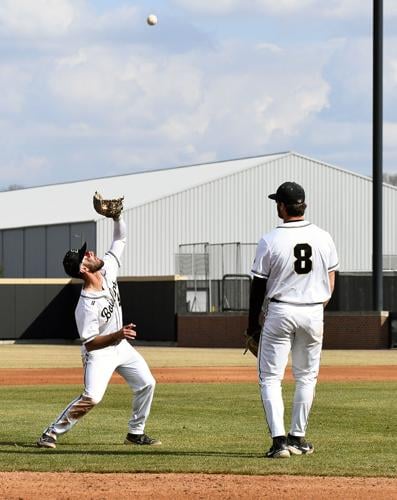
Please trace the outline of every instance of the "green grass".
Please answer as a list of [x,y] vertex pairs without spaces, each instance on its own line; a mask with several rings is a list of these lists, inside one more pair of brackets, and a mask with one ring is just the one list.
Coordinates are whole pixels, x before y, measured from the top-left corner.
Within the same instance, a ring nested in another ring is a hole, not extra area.
[[[256,359],[251,355],[242,356],[243,349],[234,348],[230,349],[165,347],[153,346],[138,346],[137,349],[144,357],[151,367],[212,366],[256,366]],[[76,345],[15,344],[0,344],[0,368],[58,368],[81,367],[80,347]],[[340,366],[349,365],[354,366],[377,365],[397,365],[397,350],[323,350],[321,366]]]
[[[148,433],[163,440],[163,446],[154,448],[122,445],[130,410],[130,396],[126,385],[111,385],[102,403],[89,414],[69,433],[61,438],[56,450],[39,449],[33,444],[43,429],[81,389],[80,386],[38,386],[0,387],[1,408],[0,443],[0,470],[6,471],[151,472],[179,472],[356,476],[396,476],[397,435],[395,431],[397,383],[319,383],[307,435],[315,446],[315,453],[309,456],[292,457],[288,460],[270,460],[262,457],[270,444],[259,396],[258,387],[254,384],[164,384],[157,387],[151,415],[147,428]],[[286,416],[289,415],[293,384],[286,384],[284,392],[286,400]]]

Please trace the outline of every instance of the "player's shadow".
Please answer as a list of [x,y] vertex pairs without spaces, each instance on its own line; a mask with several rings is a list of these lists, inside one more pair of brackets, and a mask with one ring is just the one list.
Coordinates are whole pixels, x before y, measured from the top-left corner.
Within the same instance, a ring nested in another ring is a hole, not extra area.
[[[189,451],[173,450],[171,449],[165,450],[150,448],[141,449],[137,447],[126,447],[122,450],[115,449],[113,450],[89,450],[73,449],[70,445],[66,445],[53,449],[38,448],[34,443],[18,442],[0,442],[0,455],[13,454],[22,454],[31,453],[29,454],[45,453],[61,455],[80,455],[84,452],[84,455],[113,456],[117,455],[124,456],[136,456],[145,455],[162,456],[166,457],[171,456],[179,456],[206,457],[210,456],[214,457],[247,458],[261,458],[265,455],[262,453],[253,453],[229,451],[217,451],[211,450]],[[12,446],[13,450],[2,450],[1,447],[9,447]]]

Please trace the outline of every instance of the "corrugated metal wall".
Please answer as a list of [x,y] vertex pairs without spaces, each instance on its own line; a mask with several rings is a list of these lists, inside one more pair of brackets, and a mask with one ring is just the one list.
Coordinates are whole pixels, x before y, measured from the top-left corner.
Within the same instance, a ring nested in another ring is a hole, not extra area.
[[[308,208],[305,217],[331,233],[337,245],[342,272],[370,271],[372,266],[372,183],[370,179],[292,153],[285,156],[198,186],[126,211],[124,216],[128,227],[128,246],[124,257],[121,275],[134,275],[138,276],[175,274],[174,256],[180,244],[200,242],[219,243],[235,242],[252,243],[256,241],[279,222],[274,203],[266,197],[286,180],[293,180],[303,185],[306,191]],[[397,188],[384,186],[384,254],[397,254],[397,244],[394,225],[392,220],[397,208]],[[97,254],[102,255],[108,248],[112,235],[112,222],[103,218],[97,225]]]
[[[179,250],[179,244],[206,242],[211,244],[236,242],[245,243],[256,243],[262,234],[268,231],[278,223],[274,202],[268,200],[267,195],[277,189],[278,185],[287,180],[295,180],[306,188],[308,209],[305,217],[333,234],[339,253],[342,272],[370,272],[372,268],[372,184],[371,179],[321,163],[294,153],[290,153],[273,158],[265,157],[262,163],[125,211],[129,239],[121,272],[122,276],[154,276],[171,275],[175,273],[175,255]],[[92,221],[0,230],[0,264],[4,277],[65,277],[61,262],[66,249],[80,246],[84,240],[101,255],[107,250],[112,238],[112,222],[102,218],[96,223]],[[394,217],[397,210],[397,187],[384,186],[384,233],[383,252],[386,257],[397,255],[397,241]],[[241,269],[242,273],[249,272],[252,259],[247,256],[246,269]],[[397,258],[390,258],[389,262],[397,262]]]
[[96,224],[92,222],[81,222],[83,223],[64,224],[0,230],[0,257],[2,276],[8,278],[49,278],[66,277],[62,264],[63,257],[69,248],[79,248],[85,240],[91,249],[96,249]]

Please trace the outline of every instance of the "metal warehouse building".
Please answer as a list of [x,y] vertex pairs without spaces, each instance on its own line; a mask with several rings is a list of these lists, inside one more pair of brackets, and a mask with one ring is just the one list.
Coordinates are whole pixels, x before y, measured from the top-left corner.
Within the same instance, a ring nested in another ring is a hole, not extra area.
[[397,347],[397,331],[391,334],[397,309],[397,243],[394,220],[397,209],[397,188],[383,185],[384,207],[384,311],[372,312],[372,179],[290,152],[277,154],[45,186],[0,193],[0,262],[2,274],[0,281],[0,310],[3,320],[0,339],[30,341],[39,339],[72,340],[78,337],[74,317],[74,308],[80,294],[81,281],[68,278],[63,272],[62,259],[67,249],[80,247],[84,241],[101,256],[111,243],[113,222],[97,215],[93,208],[92,197],[97,190],[106,198],[124,195],[124,215],[128,228],[128,245],[123,257],[119,283],[123,302],[123,319],[139,325],[139,337],[142,341],[171,342],[187,347],[241,347],[246,324],[251,278],[249,274],[257,242],[261,235],[278,224],[275,205],[267,196],[286,180],[293,180],[305,186],[308,207],[307,218],[330,232],[336,243],[340,259],[336,288],[325,315],[325,348],[378,348]]
[[[333,234],[340,255],[340,272],[370,272],[372,267],[372,179],[290,152],[277,154],[96,179],[10,191],[0,193],[0,261],[3,278],[46,278],[65,277],[61,262],[66,249],[80,246],[84,240],[101,255],[106,251],[111,239],[112,222],[97,216],[92,207],[92,196],[96,190],[106,197],[124,196],[124,216],[128,226],[128,246],[121,269],[121,276],[157,276],[194,273],[200,265],[208,268],[201,274],[208,273],[216,278],[219,273],[248,273],[258,238],[278,223],[274,204],[266,196],[285,180],[293,180],[305,186],[308,207],[305,217]],[[395,227],[395,215],[397,211],[397,188],[384,184],[384,240],[383,245],[385,269],[396,269],[397,243]],[[189,272],[188,260],[197,255],[209,254],[207,259],[192,261]],[[221,262],[215,266],[208,248],[213,250],[213,258]]]

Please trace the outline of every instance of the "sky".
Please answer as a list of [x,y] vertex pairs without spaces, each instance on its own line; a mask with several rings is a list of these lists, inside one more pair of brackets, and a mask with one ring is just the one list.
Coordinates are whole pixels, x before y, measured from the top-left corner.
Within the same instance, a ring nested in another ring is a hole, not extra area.
[[[0,190],[15,186],[29,187],[282,152],[293,151],[362,175],[372,175],[372,0],[0,0]],[[383,171],[397,174],[397,1],[384,0],[384,82]],[[159,17],[157,26],[147,26],[146,19],[151,12]]]

